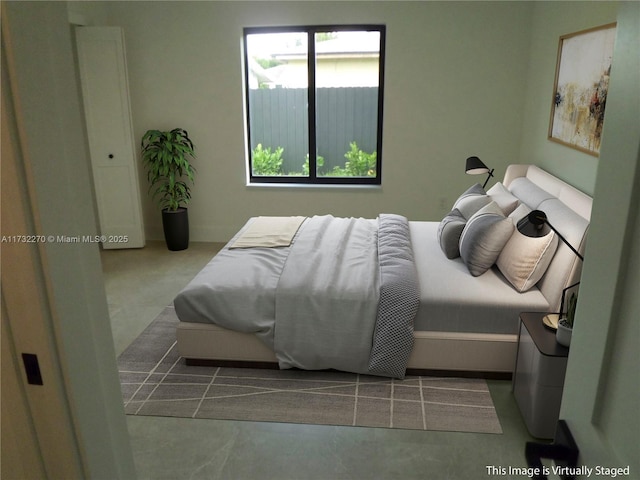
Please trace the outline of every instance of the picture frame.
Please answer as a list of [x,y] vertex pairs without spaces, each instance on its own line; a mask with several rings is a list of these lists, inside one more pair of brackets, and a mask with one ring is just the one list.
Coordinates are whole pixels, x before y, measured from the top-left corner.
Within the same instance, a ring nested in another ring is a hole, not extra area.
[[559,41],[548,138],[550,140],[594,156],[599,156],[602,132],[615,38],[616,22],[561,36]]

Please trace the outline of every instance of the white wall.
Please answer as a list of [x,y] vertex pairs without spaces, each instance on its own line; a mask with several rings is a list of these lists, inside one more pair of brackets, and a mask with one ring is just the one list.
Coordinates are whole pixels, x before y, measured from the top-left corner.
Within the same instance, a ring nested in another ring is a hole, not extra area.
[[519,156],[522,162],[535,164],[559,177],[588,194],[593,195],[599,158],[548,140],[548,132],[553,95],[559,36],[614,22],[616,22],[617,2],[534,2],[532,22],[531,47],[527,83],[522,141]]
[[[464,160],[471,155],[478,155],[501,176],[507,164],[518,161],[529,50],[532,4],[523,2],[306,2],[113,2],[96,6],[107,10],[109,24],[122,26],[125,30],[135,136],[139,139],[147,129],[187,128],[197,147],[197,175],[190,212],[192,240],[225,241],[252,215],[330,214],[373,217],[382,212],[396,212],[415,220],[434,220],[443,217],[461,191],[480,178],[464,175]],[[255,188],[246,186],[241,35],[244,26],[338,23],[383,23],[387,25],[386,75],[383,150],[383,187],[378,189]],[[148,199],[143,205],[148,238],[162,238],[159,211]]]

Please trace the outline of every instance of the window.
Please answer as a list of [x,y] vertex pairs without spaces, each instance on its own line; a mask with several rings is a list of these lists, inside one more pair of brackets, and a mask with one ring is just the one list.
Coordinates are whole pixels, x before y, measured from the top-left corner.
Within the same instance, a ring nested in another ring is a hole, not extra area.
[[244,29],[246,103],[247,107],[249,180],[253,183],[362,184],[381,184],[382,113],[383,95],[385,27],[380,25],[368,26],[329,26],[273,28],[248,28]]

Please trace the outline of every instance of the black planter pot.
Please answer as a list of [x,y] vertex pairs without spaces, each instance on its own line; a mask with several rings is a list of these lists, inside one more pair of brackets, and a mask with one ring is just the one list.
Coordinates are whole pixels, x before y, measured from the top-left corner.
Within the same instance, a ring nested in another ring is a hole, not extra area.
[[180,207],[175,211],[170,211],[166,209],[162,210],[162,217],[164,234],[166,243],[169,250],[174,251],[184,250],[188,248],[189,240],[189,231],[188,212],[187,208]]

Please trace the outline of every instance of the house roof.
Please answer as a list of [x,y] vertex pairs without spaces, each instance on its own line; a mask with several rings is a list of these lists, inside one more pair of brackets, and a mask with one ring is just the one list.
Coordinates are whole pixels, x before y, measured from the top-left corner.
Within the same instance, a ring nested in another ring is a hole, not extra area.
[[261,82],[270,83],[274,83],[275,81],[272,74],[261,66],[254,58],[248,56],[248,65],[249,69],[257,79]]
[[[337,37],[332,39],[316,42],[316,54],[319,56],[361,56],[378,55],[380,47],[380,32],[337,32]],[[273,54],[274,58],[281,59],[288,59],[302,56],[306,56],[307,51],[306,46],[296,46],[282,50]]]

